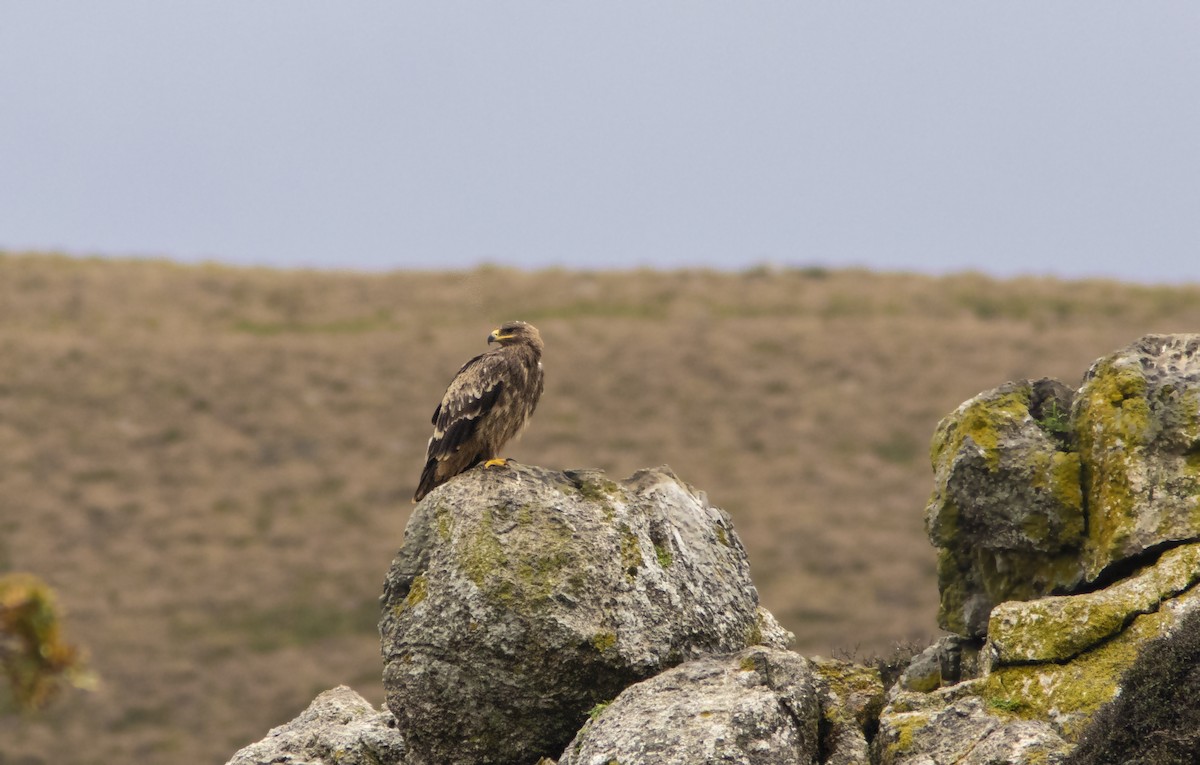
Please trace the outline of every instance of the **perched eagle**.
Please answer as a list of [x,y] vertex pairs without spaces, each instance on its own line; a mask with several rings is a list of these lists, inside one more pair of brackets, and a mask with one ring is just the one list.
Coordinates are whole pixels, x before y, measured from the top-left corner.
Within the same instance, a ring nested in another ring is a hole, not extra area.
[[505,463],[496,457],[503,445],[523,430],[535,409],[543,390],[543,373],[541,357],[544,346],[537,328],[525,322],[514,320],[490,332],[488,343],[498,343],[499,347],[475,357],[463,365],[449,385],[432,418],[434,432],[428,443],[427,458],[413,501],[418,501],[440,484],[480,463],[490,466]]

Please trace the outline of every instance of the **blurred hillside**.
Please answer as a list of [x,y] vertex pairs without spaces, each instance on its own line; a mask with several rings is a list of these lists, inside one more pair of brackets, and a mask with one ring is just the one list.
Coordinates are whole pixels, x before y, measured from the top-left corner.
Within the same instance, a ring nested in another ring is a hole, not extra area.
[[935,635],[934,558],[921,524],[931,482],[927,444],[939,419],[968,397],[1013,378],[1056,376],[1075,386],[1092,360],[1146,333],[1200,330],[1200,287],[1174,288],[1035,279],[998,281],[970,275],[942,278],[823,269],[596,273],[479,269],[471,272],[362,275],[181,266],[158,262],[89,261],[9,254],[0,261],[0,568],[33,572],[56,587],[70,637],[88,647],[102,686],[94,693],[73,693],[39,716],[0,718],[0,763],[218,762],[300,711],[316,693],[344,681],[376,703],[382,700],[376,614],[382,579],[402,536],[435,405],[461,362],[484,349],[487,332],[500,321],[517,317],[536,323],[546,341],[547,392],[524,439],[505,451],[520,462],[563,468],[600,467],[620,477],[663,462],[731,513],[748,551],[762,600],[797,637],[801,653],[887,652],[895,643]]

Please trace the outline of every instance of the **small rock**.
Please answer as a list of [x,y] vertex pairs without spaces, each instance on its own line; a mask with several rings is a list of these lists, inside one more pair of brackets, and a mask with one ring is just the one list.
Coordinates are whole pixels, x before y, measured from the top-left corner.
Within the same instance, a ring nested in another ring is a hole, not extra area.
[[874,744],[880,765],[994,765],[998,763],[1061,763],[1072,748],[1048,723],[1018,718],[994,707],[973,692],[981,681],[971,681],[948,689],[927,694],[908,692],[900,693],[881,715],[879,732]]
[[628,688],[593,717],[567,747],[557,765],[592,765],[596,763],[654,763],[658,765],[700,765],[704,763],[740,763],[744,765],[794,765],[816,763],[819,754],[820,688],[811,664],[795,653],[755,647],[734,655],[694,660]]
[[390,711],[377,711],[358,694],[346,686],[340,686],[319,694],[308,708],[292,721],[271,730],[264,739],[237,752],[226,765],[405,765],[405,745]]

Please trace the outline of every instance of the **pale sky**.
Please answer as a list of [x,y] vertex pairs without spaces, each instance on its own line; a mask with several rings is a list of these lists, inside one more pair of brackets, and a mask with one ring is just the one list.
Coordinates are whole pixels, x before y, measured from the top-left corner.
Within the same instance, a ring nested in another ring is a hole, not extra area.
[[1030,273],[1174,283],[1200,281],[1200,2],[903,2],[510,2],[312,2],[308,0],[105,1],[5,0],[0,7],[0,248],[262,264],[370,269],[466,267],[485,262],[528,267],[824,265],[934,272],[977,270],[1001,276]]

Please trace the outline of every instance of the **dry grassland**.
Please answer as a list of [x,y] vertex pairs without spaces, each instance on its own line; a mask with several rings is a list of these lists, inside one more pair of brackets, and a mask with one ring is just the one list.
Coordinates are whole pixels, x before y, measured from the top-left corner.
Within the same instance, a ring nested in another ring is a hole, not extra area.
[[381,702],[375,602],[387,567],[401,540],[435,404],[458,365],[484,348],[487,331],[504,319],[536,322],[546,341],[546,394],[525,439],[506,450],[517,461],[560,468],[600,467],[619,477],[664,462],[731,513],[747,547],[762,601],[797,635],[801,653],[886,652],[896,643],[935,636],[935,563],[921,524],[931,482],[926,446],[939,418],[976,392],[1019,377],[1057,376],[1074,385],[1092,360],[1148,332],[1200,331],[1200,288],[1141,287],[1114,283],[886,275],[860,271],[786,270],[589,273],[484,269],[461,273],[331,274],[0,255],[0,568],[36,572],[58,589],[73,637],[87,646],[103,684],[96,692],[72,694],[38,716],[0,718],[0,763],[223,762],[233,751],[295,715],[317,692],[342,682]]

